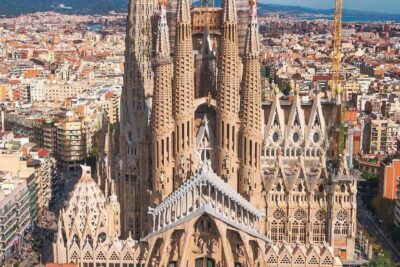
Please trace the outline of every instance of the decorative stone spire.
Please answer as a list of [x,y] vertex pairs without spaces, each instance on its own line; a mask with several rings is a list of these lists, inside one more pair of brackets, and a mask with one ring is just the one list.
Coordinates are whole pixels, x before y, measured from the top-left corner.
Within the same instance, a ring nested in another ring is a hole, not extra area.
[[203,38],[202,41],[201,54],[204,55],[211,53],[213,49],[212,44],[211,37],[208,25],[206,24],[204,28]]
[[237,20],[236,9],[234,0],[224,0],[223,5],[223,31],[221,41],[219,64],[218,93],[218,98],[217,125],[218,129],[217,140],[218,140],[217,173],[222,177],[235,189],[237,189],[238,155],[238,136],[240,124],[239,116],[240,102],[240,98],[239,94],[240,88],[240,83],[239,79],[241,66],[240,63],[237,32]]
[[250,12],[249,21],[246,38],[245,47],[245,56],[246,58],[251,57],[255,57],[259,58],[260,54],[260,50],[259,48],[260,42],[258,29],[257,12],[257,5],[256,0],[251,0],[249,1],[250,7]]
[[160,16],[158,24],[157,42],[155,66],[155,84],[153,96],[153,110],[151,119],[152,135],[152,157],[153,161],[152,168],[152,177],[153,193],[152,204],[158,204],[168,195],[172,192],[173,188],[173,172],[172,135],[174,128],[174,122],[172,114],[172,63],[170,55],[169,33],[166,16],[166,1],[160,1]]
[[[124,212],[121,213],[122,236],[126,237],[129,231],[135,229],[135,233],[142,233],[147,224],[144,219],[147,215],[147,192],[149,183],[147,179],[150,175],[149,156],[149,140],[148,136],[149,128],[150,102],[148,97],[152,95],[154,88],[154,74],[152,66],[153,55],[154,33],[155,32],[153,20],[158,10],[157,0],[129,0],[129,8],[127,26],[125,57],[124,83],[121,98],[121,116],[119,134],[119,150],[120,158],[119,162],[120,170],[117,185],[118,196],[121,201],[121,207]],[[137,234],[134,238],[139,239],[141,235]],[[134,199],[140,199],[141,201],[134,201]]]
[[189,0],[178,0],[178,6],[176,28],[176,37],[174,58],[173,99],[173,111],[175,122],[175,145],[174,150],[176,160],[174,186],[176,189],[195,169],[195,154],[194,121],[194,95],[195,91],[194,84],[194,59],[192,39],[192,29],[189,4]]
[[167,0],[159,0],[160,10],[157,37],[156,55],[156,59],[162,61],[166,59],[169,61],[170,59],[170,49],[169,30],[167,22],[166,10]]
[[262,130],[261,83],[260,71],[261,67],[260,61],[258,27],[256,12],[256,4],[255,0],[250,1],[251,8],[250,17],[247,32],[244,60],[244,69],[242,85],[241,112],[241,163],[239,183],[239,192],[243,195],[256,206],[261,207],[264,202],[261,194],[261,177],[260,166],[261,162]]
[[223,3],[223,17],[224,23],[231,23],[236,24],[237,22],[237,18],[236,1],[234,0],[224,0]]
[[190,6],[188,0],[178,0],[177,13],[177,24],[180,23],[186,23],[191,24]]

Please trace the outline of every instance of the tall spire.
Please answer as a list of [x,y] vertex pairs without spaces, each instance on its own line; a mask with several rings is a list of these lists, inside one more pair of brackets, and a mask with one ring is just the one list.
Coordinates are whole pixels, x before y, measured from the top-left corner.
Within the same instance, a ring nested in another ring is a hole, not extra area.
[[119,148],[120,160],[119,164],[120,170],[117,184],[118,190],[118,197],[121,202],[121,209],[125,211],[121,213],[122,225],[122,236],[126,237],[130,230],[138,234],[134,238],[139,239],[141,234],[146,226],[147,210],[146,205],[132,200],[136,199],[147,200],[147,192],[149,183],[147,179],[149,175],[148,145],[149,141],[146,137],[149,126],[148,124],[150,112],[149,101],[145,99],[153,93],[154,83],[154,75],[152,67],[153,39],[154,26],[153,19],[157,11],[157,0],[129,0],[129,8],[126,37],[124,83],[121,98],[121,116],[119,134]]
[[160,10],[158,26],[157,39],[156,54],[156,58],[159,59],[170,59],[170,49],[169,30],[167,21],[166,10],[167,0],[160,0],[159,2],[160,6]]
[[221,41],[219,64],[218,91],[218,109],[217,114],[218,140],[217,173],[222,177],[235,189],[237,189],[238,155],[238,136],[240,124],[239,116],[240,102],[240,98],[239,94],[240,88],[240,83],[239,78],[241,74],[240,71],[241,68],[239,55],[237,27],[237,17],[236,13],[235,0],[224,0],[223,7],[223,31]]
[[194,104],[194,59],[192,37],[192,29],[189,4],[189,0],[178,0],[178,8],[176,26],[176,37],[174,58],[173,101],[173,112],[176,126],[175,131],[175,145],[174,149],[176,162],[175,171],[174,187],[177,188],[188,176],[192,174],[195,169],[195,165],[194,118],[194,114],[193,110]]
[[152,183],[153,187],[152,204],[158,204],[167,196],[172,193],[173,185],[173,165],[172,142],[172,133],[174,129],[174,122],[172,114],[172,63],[170,55],[169,34],[166,16],[166,0],[160,0],[160,15],[158,25],[157,42],[155,66],[155,84],[153,96],[153,108],[151,120],[152,134],[152,144],[151,148],[153,161],[152,168]]
[[262,129],[261,84],[260,69],[261,69],[259,47],[258,26],[256,14],[256,0],[250,0],[251,10],[247,32],[244,61],[244,69],[242,85],[241,112],[241,159],[239,187],[239,192],[243,195],[258,208],[263,208],[264,201],[260,194],[262,186],[260,167],[261,163]]
[[178,0],[177,13],[177,23],[189,23],[190,25],[191,21],[190,8],[189,1],[187,0]]
[[258,28],[257,13],[257,5],[256,0],[250,0],[250,12],[249,21],[246,38],[245,47],[245,55],[246,57],[250,56],[254,56],[258,57],[260,52],[259,46],[260,44]]
[[223,3],[223,19],[224,23],[232,23],[236,24],[237,22],[237,18],[236,1],[234,0],[224,0]]

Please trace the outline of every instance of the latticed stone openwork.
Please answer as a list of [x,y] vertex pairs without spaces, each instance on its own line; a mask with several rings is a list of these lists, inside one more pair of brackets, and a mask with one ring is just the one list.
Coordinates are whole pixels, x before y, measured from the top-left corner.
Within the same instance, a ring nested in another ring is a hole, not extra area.
[[259,237],[264,240],[268,239],[261,234],[260,219],[265,215],[264,211],[257,210],[251,204],[235,191],[230,188],[223,180],[210,170],[205,170],[188,180],[170,196],[154,209],[150,208],[149,212],[153,217],[153,236],[164,230],[169,228],[175,224],[183,223],[184,220],[203,213],[208,213],[221,220],[251,234]]
[[[126,66],[122,99],[119,155],[111,169],[115,171],[121,210],[115,196],[103,195],[90,180],[90,192],[95,192],[96,197],[83,199],[75,194],[60,220],[55,249],[58,261],[74,261],[88,263],[157,266],[194,266],[198,265],[221,266],[340,266],[339,255],[346,261],[354,258],[355,225],[357,182],[349,173],[345,154],[338,166],[327,166],[327,159],[332,150],[334,115],[338,108],[330,103],[324,103],[317,92],[311,101],[305,103],[296,85],[292,83],[293,95],[291,101],[282,100],[280,91],[273,84],[271,98],[262,104],[258,26],[255,0],[223,0],[222,8],[191,6],[190,0],[131,0],[127,33]],[[137,242],[133,242],[129,232],[133,234]],[[122,240],[118,226],[122,226]],[[334,251],[347,251],[339,254]]]

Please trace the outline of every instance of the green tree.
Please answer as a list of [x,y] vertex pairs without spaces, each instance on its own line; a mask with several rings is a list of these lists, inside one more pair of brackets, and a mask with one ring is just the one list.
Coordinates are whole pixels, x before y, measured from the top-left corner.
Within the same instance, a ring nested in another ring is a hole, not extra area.
[[396,267],[394,263],[392,261],[390,253],[385,251],[386,252],[381,252],[376,256],[372,259],[368,265],[368,267]]
[[374,210],[374,213],[378,215],[378,216],[383,222],[384,227],[387,229],[390,229],[394,226],[393,219],[394,201],[380,197],[375,197],[372,201],[372,206]]
[[394,241],[396,241],[396,243],[400,245],[400,227],[398,227],[394,228],[391,232],[392,236]]
[[374,174],[371,174],[371,173],[367,171],[363,171],[363,173],[361,175],[362,178],[368,181],[377,180],[378,180],[379,176],[378,178],[378,175]]
[[283,94],[288,95],[289,95],[289,94],[291,90],[290,86],[290,82],[287,80],[280,80],[278,84],[278,87]]

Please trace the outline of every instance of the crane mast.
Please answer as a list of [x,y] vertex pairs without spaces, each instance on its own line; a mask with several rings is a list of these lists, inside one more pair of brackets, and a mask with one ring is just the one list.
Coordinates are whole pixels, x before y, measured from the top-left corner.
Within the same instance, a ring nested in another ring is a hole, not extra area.
[[338,91],[340,84],[341,57],[341,50],[342,44],[341,46],[342,32],[342,18],[343,4],[343,0],[335,0],[335,11],[334,18],[333,41],[333,47],[332,82],[332,88],[334,95]]
[[340,100],[335,104],[339,104],[339,109],[337,115],[337,130],[336,138],[337,146],[335,146],[334,157],[339,158],[342,152],[345,148],[345,144],[346,142],[345,138],[344,111],[345,113],[346,98],[345,94],[341,88],[341,51],[342,43],[341,45],[342,33],[342,20],[343,4],[343,0],[335,0],[335,9],[333,31],[333,51],[332,70],[331,97],[335,99],[332,100]]

